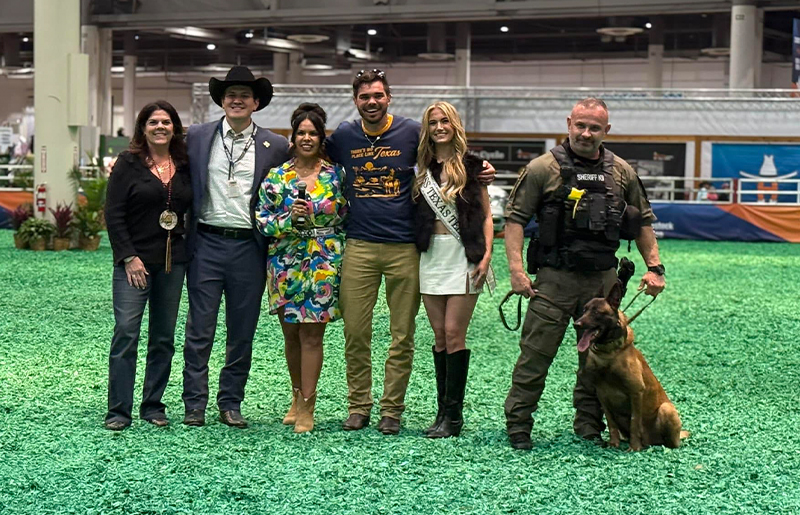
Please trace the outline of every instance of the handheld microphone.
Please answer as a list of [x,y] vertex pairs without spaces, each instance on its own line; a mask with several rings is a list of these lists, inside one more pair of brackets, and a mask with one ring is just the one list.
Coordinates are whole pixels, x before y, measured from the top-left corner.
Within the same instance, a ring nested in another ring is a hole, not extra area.
[[[305,182],[301,181],[297,183],[298,193],[297,198],[301,200],[306,200],[306,190],[307,186]],[[304,225],[306,222],[305,216],[299,216],[296,222],[300,225]]]

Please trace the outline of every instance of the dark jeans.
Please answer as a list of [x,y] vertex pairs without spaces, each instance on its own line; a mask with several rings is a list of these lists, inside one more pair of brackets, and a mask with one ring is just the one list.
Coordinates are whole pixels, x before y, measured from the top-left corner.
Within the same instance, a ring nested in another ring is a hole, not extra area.
[[266,251],[253,240],[237,240],[198,231],[195,252],[187,271],[187,283],[189,304],[184,351],[185,366],[183,371],[184,387],[183,398],[186,410],[206,409],[209,394],[208,387],[209,360],[214,341],[221,300],[224,293],[226,310],[225,317],[227,333],[225,364],[220,373],[217,403],[220,410],[240,410],[251,365],[252,355],[252,344],[261,309],[261,302],[266,282]]
[[140,417],[147,418],[165,414],[165,406],[161,401],[170,374],[172,357],[174,353],[174,333],[186,268],[186,264],[173,264],[172,273],[166,274],[162,266],[148,266],[147,287],[141,290],[128,284],[124,266],[118,265],[114,267],[112,284],[115,325],[109,357],[109,385],[107,422],[117,420],[130,423],[131,419],[139,337],[144,310],[149,301],[149,318],[147,356]]

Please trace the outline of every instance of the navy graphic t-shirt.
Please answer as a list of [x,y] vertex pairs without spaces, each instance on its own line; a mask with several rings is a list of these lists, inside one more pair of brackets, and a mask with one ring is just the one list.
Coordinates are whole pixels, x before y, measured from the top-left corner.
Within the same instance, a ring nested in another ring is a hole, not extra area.
[[412,191],[420,129],[420,123],[400,116],[393,116],[388,128],[381,135],[367,136],[363,131],[360,119],[350,122],[343,122],[326,141],[326,151],[331,160],[342,165],[345,170],[345,195],[349,202],[349,213],[346,223],[347,237],[382,243],[411,243],[415,242]]

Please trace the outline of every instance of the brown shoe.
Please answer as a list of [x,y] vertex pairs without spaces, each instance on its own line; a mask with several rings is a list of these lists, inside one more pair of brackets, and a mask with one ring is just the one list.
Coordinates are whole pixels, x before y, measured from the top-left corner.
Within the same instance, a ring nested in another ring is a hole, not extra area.
[[345,431],[360,430],[368,426],[369,425],[370,417],[368,416],[356,413],[351,413],[347,419],[343,423],[342,427]]
[[292,425],[296,423],[297,417],[297,402],[300,395],[300,389],[294,388],[292,390],[292,401],[291,406],[285,416],[282,422],[285,425]]
[[151,418],[145,418],[144,420],[149,423],[157,427],[164,427],[168,426],[168,419],[164,415],[160,416],[156,416]]
[[385,435],[395,435],[399,434],[400,428],[400,420],[398,419],[386,416],[383,416],[379,422],[378,426],[378,430]]
[[240,411],[236,410],[226,410],[220,412],[219,418],[221,422],[229,426],[238,428],[242,429],[248,427],[248,423],[241,415]]
[[205,422],[205,411],[201,409],[195,409],[191,410],[186,410],[183,424],[189,426],[200,427],[204,426]]
[[294,430],[295,433],[303,433],[311,431],[314,426],[314,417],[313,419],[316,399],[316,392],[307,399],[304,398],[302,394],[299,394],[297,398],[297,415]]
[[104,427],[108,430],[113,431],[121,431],[125,429],[130,426],[130,423],[125,422],[118,420],[112,420],[104,423]]

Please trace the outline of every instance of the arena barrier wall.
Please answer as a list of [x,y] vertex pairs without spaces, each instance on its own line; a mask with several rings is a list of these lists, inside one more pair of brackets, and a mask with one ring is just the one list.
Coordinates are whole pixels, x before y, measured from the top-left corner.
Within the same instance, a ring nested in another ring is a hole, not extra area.
[[0,191],[0,228],[9,229],[11,228],[11,220],[10,216],[12,211],[22,204],[27,203],[33,203],[33,191]]
[[755,241],[800,243],[800,206],[781,206],[771,205],[767,206],[736,204],[687,204],[653,203],[652,206],[658,220],[653,226],[658,238],[666,238],[717,241]]

